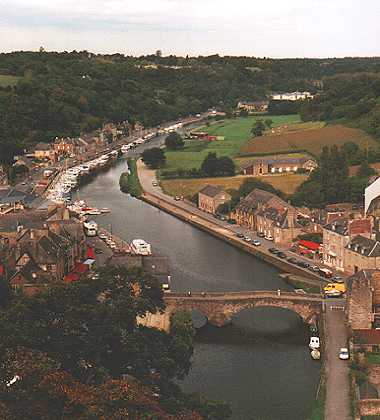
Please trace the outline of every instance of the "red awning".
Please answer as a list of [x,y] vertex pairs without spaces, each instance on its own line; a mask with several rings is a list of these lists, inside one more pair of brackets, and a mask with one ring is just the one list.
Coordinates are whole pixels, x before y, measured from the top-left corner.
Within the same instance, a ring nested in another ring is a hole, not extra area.
[[87,249],[87,259],[92,259],[96,260],[96,258],[95,253],[93,248],[89,247]]
[[5,274],[5,270],[2,264],[0,264],[0,276],[4,275]]
[[77,273],[71,273],[67,275],[64,278],[64,282],[66,283],[70,283],[75,281],[79,281],[80,277]]
[[318,243],[310,241],[304,240],[300,240],[299,243],[299,245],[311,250],[313,250],[315,251],[320,249],[321,245]]
[[86,265],[82,263],[79,264],[78,263],[76,267],[75,267],[73,271],[78,274],[83,274],[88,271],[89,268],[88,265]]

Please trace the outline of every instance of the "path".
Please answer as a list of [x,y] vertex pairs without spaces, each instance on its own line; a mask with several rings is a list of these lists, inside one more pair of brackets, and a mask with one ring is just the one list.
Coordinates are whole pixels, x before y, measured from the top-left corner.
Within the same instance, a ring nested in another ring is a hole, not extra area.
[[325,420],[351,420],[350,405],[349,380],[349,361],[340,360],[338,356],[340,348],[348,346],[348,339],[345,316],[345,311],[337,309],[345,304],[343,300],[339,303],[333,301],[326,301],[326,318],[327,330],[326,335],[327,339],[326,372],[326,392],[325,415]]

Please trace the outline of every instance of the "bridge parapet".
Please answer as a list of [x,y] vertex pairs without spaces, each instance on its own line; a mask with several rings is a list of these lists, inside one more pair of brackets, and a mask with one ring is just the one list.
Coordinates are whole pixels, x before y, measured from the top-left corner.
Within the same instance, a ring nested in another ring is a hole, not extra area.
[[172,313],[181,310],[189,311],[194,310],[198,310],[204,314],[212,324],[220,326],[224,325],[230,321],[234,315],[245,309],[249,309],[257,307],[275,307],[287,309],[296,313],[307,323],[320,313],[321,309],[322,297],[316,294],[308,294],[302,295],[292,292],[262,291],[254,291],[252,292],[200,293],[182,294],[184,293],[173,293],[165,295],[164,299],[167,306],[167,312]]

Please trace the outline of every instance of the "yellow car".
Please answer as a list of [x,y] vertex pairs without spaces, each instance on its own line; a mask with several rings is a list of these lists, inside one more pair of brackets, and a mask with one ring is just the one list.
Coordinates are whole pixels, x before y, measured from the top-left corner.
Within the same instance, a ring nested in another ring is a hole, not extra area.
[[346,293],[346,287],[344,283],[328,283],[324,288],[324,292],[325,296],[330,297],[338,297]]

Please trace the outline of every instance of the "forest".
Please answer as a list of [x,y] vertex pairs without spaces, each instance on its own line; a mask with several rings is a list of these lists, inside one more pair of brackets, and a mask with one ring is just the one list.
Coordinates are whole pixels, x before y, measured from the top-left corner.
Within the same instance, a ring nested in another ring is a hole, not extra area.
[[[17,52],[0,55],[0,144],[14,150],[19,150],[39,141],[51,141],[58,136],[74,136],[97,128],[105,122],[138,121],[148,127],[186,115],[198,113],[215,106],[223,110],[229,110],[235,107],[238,100],[260,99],[274,91],[309,90],[314,93],[323,90],[316,100],[305,105],[301,111],[303,119],[316,119],[360,118],[359,124],[370,126],[373,133],[378,134],[378,114],[375,110],[380,86],[380,58],[310,59],[288,59],[278,60],[266,58],[214,56],[202,57],[164,57],[160,54],[138,57],[130,57],[119,54],[109,55],[96,55],[86,51],[57,53],[40,50],[40,52]],[[364,121],[363,114],[371,110],[370,121]]]

